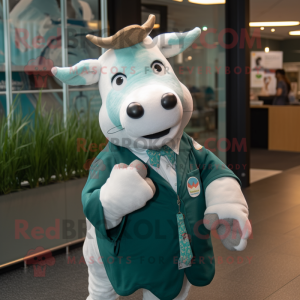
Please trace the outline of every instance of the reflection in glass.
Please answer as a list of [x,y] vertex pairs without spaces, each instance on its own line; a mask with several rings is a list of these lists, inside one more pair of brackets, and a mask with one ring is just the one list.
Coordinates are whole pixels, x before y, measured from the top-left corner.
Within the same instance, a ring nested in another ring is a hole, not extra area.
[[[209,148],[225,162],[226,158],[225,153],[218,142],[221,138],[226,137],[225,88],[225,50],[218,43],[218,33],[225,28],[225,5],[209,5],[201,6],[186,2],[177,2],[170,0],[161,1],[155,0],[142,0],[142,24],[151,12],[156,16],[156,25],[157,29],[150,35],[153,37],[158,34],[165,32],[185,32],[196,27],[202,28],[206,27],[206,33],[205,41],[198,39],[187,49],[182,53],[169,59],[173,69],[179,80],[188,88],[192,95],[194,104],[193,113],[190,121],[185,130],[191,136],[198,142],[208,148]],[[210,33],[207,29],[216,29],[216,33]]]
[[2,0],[0,0],[0,118],[6,115],[6,99],[5,92],[6,88],[5,75],[5,62],[4,43],[4,38],[3,11],[3,5]]
[[1,94],[0,97],[0,119],[6,116],[6,96]]
[[[68,65],[72,66],[78,63],[79,61],[87,59],[98,59],[101,54],[101,49],[86,39],[86,35],[89,34],[100,36],[101,23],[100,22],[100,1],[91,0],[87,1],[73,1],[67,2],[67,10],[68,24],[67,28],[68,44]],[[80,115],[84,115],[89,109],[90,111],[98,114],[101,104],[100,94],[98,88],[98,84],[86,86],[69,86],[69,110],[75,110]]]
[[[30,1],[24,0],[9,0],[9,17],[10,21],[11,53],[12,84],[13,98],[20,92],[22,93],[22,107],[29,112],[33,111],[41,89],[42,91],[42,97],[49,107],[62,110],[63,105],[62,88],[62,83],[54,78],[51,72],[53,66],[62,66],[61,29],[61,12],[60,1],[56,0],[46,0],[48,1],[34,0]],[[67,12],[66,20],[68,41],[67,42],[68,62],[69,66],[73,65],[84,59],[97,59],[100,55],[100,49],[85,39],[85,35],[89,33],[99,35],[99,19],[100,13],[98,0],[66,0]],[[0,0],[0,97],[1,105],[5,106],[4,99],[1,95],[1,91],[5,93],[4,52],[3,29],[3,15],[2,0]],[[70,92],[70,99],[78,96],[87,97],[89,100],[93,95],[93,101],[97,103],[97,109],[99,109],[101,101],[98,91],[98,97],[91,93],[90,89],[97,89],[97,86],[89,87],[89,90],[79,94],[84,87],[77,87],[74,91]],[[70,109],[74,103],[70,100]],[[30,94],[25,91],[32,91]]]

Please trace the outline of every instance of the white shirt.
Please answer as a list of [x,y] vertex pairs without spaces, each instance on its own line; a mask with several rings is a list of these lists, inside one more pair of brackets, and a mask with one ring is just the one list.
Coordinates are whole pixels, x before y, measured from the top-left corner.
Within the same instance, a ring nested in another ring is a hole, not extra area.
[[[129,150],[139,158],[146,163],[160,175],[169,183],[176,193],[177,193],[177,181],[176,164],[176,160],[173,165],[166,156],[161,156],[160,159],[160,166],[159,168],[155,167],[150,164],[149,157],[147,153],[147,149],[137,149],[129,148]],[[180,139],[178,139],[178,143],[167,145],[176,153],[174,154],[179,155],[179,151]]]

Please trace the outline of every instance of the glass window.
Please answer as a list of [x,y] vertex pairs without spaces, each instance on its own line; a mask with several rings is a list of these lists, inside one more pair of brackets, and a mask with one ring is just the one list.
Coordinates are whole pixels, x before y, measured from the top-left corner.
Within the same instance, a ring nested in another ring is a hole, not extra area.
[[[100,9],[100,1],[96,0],[88,0],[84,1],[67,1],[67,31],[68,41],[67,45],[68,49],[67,53],[69,66],[73,66],[82,60],[89,59],[98,59],[101,54],[101,49],[86,39],[86,35],[89,34],[101,36],[101,25],[100,18],[101,14]],[[97,83],[89,86],[69,86],[69,109],[78,112],[80,115],[85,113],[89,110],[94,113],[98,114],[101,104],[101,99]]]
[[4,51],[5,53],[4,46],[4,37],[3,10],[3,5],[2,0],[0,0],[0,118],[6,115],[6,101],[5,92],[6,88],[5,77],[5,56]]
[[2,94],[0,94],[0,119],[6,116],[6,96]]
[[[222,141],[226,136],[226,125],[225,96],[226,92],[225,81],[225,49],[220,46],[218,42],[218,35],[221,30],[225,28],[225,5],[202,5],[185,2],[178,2],[170,0],[158,1],[142,0],[142,22],[145,22],[151,12],[156,15],[156,26],[151,35],[153,37],[158,34],[165,32],[184,32],[192,29],[196,27],[200,27],[202,31],[202,37],[195,41],[193,45],[183,52],[175,57],[169,59],[170,62],[177,76],[182,83],[187,86],[192,95],[194,103],[194,107],[192,117],[185,131],[201,144],[210,149],[226,163],[226,154],[222,147]],[[214,29],[215,33],[210,32]],[[202,38],[206,35],[205,40]]]
[[11,43],[12,82],[12,91],[51,89],[55,89],[60,88],[53,79],[52,75],[50,71],[53,66],[61,66],[61,13],[59,5],[59,1],[54,0],[40,1],[36,0],[30,1],[21,1],[10,0],[10,21],[11,25],[10,29]]
[[55,81],[50,69],[54,66],[62,66],[61,45],[61,11],[59,5],[60,1],[54,0],[41,1],[35,0],[30,1],[18,0],[9,0],[9,7],[11,50],[12,92],[12,101],[16,101],[18,109],[22,109],[24,115],[34,111],[38,101],[41,97],[41,102],[45,104],[44,108],[48,111],[52,109],[62,112],[62,87]]
[[[51,70],[53,66],[62,67],[62,27],[61,20],[66,19],[67,64],[71,66],[85,59],[97,59],[101,54],[101,50],[85,38],[88,33],[100,36],[100,0],[65,0],[66,6],[66,16],[61,16],[61,0],[49,0],[45,1],[37,0],[8,0],[9,5],[11,62],[12,80],[12,102],[17,99],[18,107],[22,109],[23,114],[33,113],[42,92],[41,100],[47,110],[63,111],[64,96],[63,95],[63,84],[52,75]],[[75,109],[82,113],[89,108],[98,113],[101,101],[97,84],[90,86],[83,86],[69,87],[69,100],[67,104],[69,109]],[[0,0],[0,109],[6,109],[5,94],[5,68],[3,18],[3,0]]]

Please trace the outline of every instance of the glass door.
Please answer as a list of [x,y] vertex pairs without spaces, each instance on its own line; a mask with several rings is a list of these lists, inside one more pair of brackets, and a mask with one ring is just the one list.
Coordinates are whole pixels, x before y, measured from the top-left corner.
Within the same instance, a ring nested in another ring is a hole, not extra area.
[[226,104],[225,67],[225,50],[219,43],[219,34],[225,27],[225,5],[201,5],[188,2],[184,2],[169,0],[158,1],[156,0],[142,0],[142,23],[144,23],[151,12],[156,16],[156,24],[151,35],[152,37],[164,32],[184,32],[199,26],[202,32],[200,38],[184,52],[169,60],[177,76],[182,83],[186,85],[192,95],[194,103],[194,108],[191,120],[186,128],[186,132],[198,142],[213,152],[226,164],[226,152],[224,144],[226,136]]

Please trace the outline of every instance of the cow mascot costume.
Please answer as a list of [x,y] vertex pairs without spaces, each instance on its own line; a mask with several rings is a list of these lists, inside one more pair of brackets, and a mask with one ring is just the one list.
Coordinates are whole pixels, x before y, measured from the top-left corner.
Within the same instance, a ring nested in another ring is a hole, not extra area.
[[69,68],[53,67],[52,72],[60,81],[70,85],[89,85],[98,83],[102,101],[99,117],[100,127],[109,142],[106,147],[97,157],[91,166],[89,177],[82,193],[82,203],[87,222],[87,235],[83,250],[89,273],[89,300],[115,300],[119,295],[127,296],[143,288],[143,299],[186,299],[191,285],[202,286],[209,284],[214,277],[215,269],[210,230],[215,229],[227,249],[241,251],[246,247],[251,228],[248,218],[248,207],[241,190],[238,178],[213,154],[183,132],[192,115],[193,103],[189,90],[178,80],[167,58],[178,55],[191,45],[200,34],[200,29],[196,28],[186,33],[165,33],[152,39],[149,35],[155,23],[155,16],[150,15],[145,24],[128,26],[111,37],[103,38],[87,35],[88,39],[97,46],[109,49],[97,59],[84,60]]

